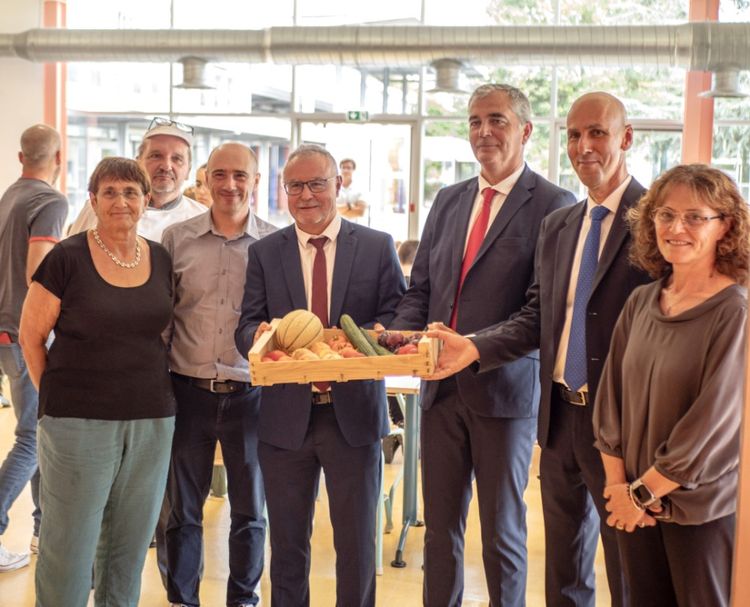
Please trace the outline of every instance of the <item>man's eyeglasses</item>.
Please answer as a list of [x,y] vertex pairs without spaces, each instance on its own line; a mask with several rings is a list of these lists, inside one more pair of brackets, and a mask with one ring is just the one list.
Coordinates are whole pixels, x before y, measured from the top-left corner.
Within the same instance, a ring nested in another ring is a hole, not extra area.
[[283,185],[284,189],[288,195],[301,195],[306,185],[311,193],[322,193],[327,189],[329,181],[337,179],[338,175],[327,178],[322,178],[305,181],[297,181],[285,182]]
[[725,218],[723,214],[712,216],[704,216],[692,211],[681,213],[665,208],[657,208],[652,213],[652,219],[661,226],[671,226],[677,218],[680,218],[683,225],[692,228],[700,228],[712,220]]
[[159,126],[172,126],[182,131],[190,134],[194,134],[194,127],[190,125],[176,121],[164,118],[158,117],[154,117],[151,122],[147,130],[149,131]]

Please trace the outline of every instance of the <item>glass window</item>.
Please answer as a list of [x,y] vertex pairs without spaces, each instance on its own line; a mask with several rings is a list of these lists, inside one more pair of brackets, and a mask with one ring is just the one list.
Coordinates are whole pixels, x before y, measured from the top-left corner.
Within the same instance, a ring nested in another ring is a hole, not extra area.
[[390,233],[395,240],[405,240],[408,235],[408,224],[411,135],[411,125],[405,125],[321,123],[302,122],[301,141],[309,143],[317,143],[325,146],[339,163],[344,157],[355,160],[356,167],[350,188],[352,195],[357,191],[367,206],[362,217],[347,214],[346,201],[341,197],[339,208],[343,215],[359,223]]
[[740,188],[741,193],[747,200],[750,196],[750,124],[723,124],[714,128],[712,164],[725,171],[734,178]]
[[[634,176],[644,187],[648,187],[656,177],[666,170],[680,163],[682,139],[682,133],[678,131],[649,130],[635,128],[633,145],[627,153],[627,166],[630,174]],[[586,196],[587,190],[581,183],[575,173],[569,160],[566,147],[567,141],[565,130],[561,129],[560,134],[561,140],[560,157],[560,175],[559,182],[560,186],[574,193],[579,200]]]

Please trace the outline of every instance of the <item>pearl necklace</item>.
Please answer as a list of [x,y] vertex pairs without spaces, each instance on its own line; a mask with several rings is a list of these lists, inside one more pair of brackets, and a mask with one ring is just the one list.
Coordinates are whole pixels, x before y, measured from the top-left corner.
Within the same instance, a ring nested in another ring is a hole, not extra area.
[[141,247],[136,236],[135,254],[135,258],[133,262],[127,263],[122,261],[111,252],[102,241],[96,228],[92,230],[93,237],[98,246],[107,254],[116,265],[126,269],[132,269],[138,266],[141,260]]

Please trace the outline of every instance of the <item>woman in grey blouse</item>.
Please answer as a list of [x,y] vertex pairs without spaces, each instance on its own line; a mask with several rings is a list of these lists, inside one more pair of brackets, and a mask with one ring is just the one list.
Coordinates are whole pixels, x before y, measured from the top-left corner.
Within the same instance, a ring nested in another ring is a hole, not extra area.
[[630,257],[658,280],[635,290],[627,302],[615,328],[594,411],[594,433],[606,472],[607,524],[617,528],[624,573],[632,606],[726,606],[729,601],[738,467],[746,323],[749,235],[747,206],[731,179],[716,169],[697,164],[677,166],[660,177],[629,215],[634,241]]

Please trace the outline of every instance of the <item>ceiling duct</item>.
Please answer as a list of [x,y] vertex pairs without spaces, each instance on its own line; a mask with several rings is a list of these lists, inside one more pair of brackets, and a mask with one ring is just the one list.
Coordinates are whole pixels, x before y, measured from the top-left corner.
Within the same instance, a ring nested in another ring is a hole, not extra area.
[[462,63],[454,59],[444,58],[432,62],[431,66],[435,70],[436,78],[436,86],[427,92],[434,93],[441,92],[459,94],[468,94],[468,92],[460,88],[459,81],[461,73]]
[[215,88],[206,81],[206,73],[207,61],[197,57],[185,57],[179,60],[183,67],[183,82],[174,88],[189,89],[211,89]]
[[722,71],[729,65],[738,70],[750,69],[750,23],[693,22],[676,25],[580,26],[495,26],[451,27],[395,25],[288,27],[273,27],[263,30],[97,30],[35,29],[13,34],[0,34],[0,57],[15,57],[37,62],[109,61],[176,62],[185,57],[199,57],[206,61],[317,65],[332,64],[359,67],[420,67],[448,57],[467,65],[618,66],[652,65],[702,71]]
[[701,97],[710,98],[739,98],[746,97],[747,93],[743,92],[739,86],[739,71],[735,69],[725,69],[717,71],[712,74],[712,88],[700,94]]

